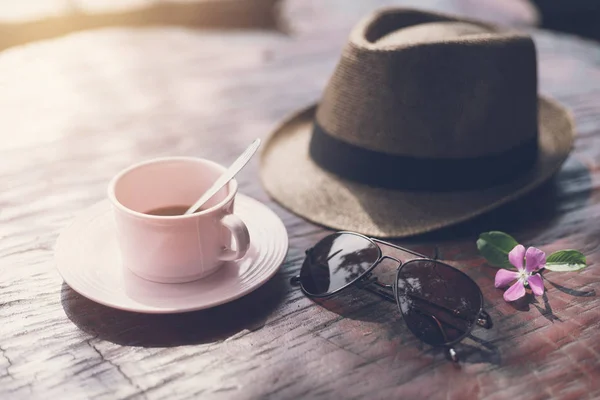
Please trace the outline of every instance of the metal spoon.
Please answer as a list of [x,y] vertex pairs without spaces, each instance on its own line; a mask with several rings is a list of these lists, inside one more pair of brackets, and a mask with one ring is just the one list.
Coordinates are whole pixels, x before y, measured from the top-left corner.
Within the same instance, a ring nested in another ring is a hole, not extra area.
[[261,142],[261,141],[258,137],[235,161],[214,183],[184,214],[182,215],[187,215],[193,213],[202,206],[224,186],[244,167],[254,154],[259,147]]

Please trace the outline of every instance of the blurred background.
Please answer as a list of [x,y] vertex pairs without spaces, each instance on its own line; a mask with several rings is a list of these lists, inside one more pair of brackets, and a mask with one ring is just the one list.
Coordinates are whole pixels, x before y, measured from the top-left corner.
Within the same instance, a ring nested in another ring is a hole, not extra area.
[[[156,0],[5,0],[0,3],[0,105],[4,111],[0,126],[0,150],[4,159],[10,158],[6,151],[44,146],[56,142],[56,154],[74,154],[76,149],[99,140],[104,147],[111,138],[110,148],[101,148],[105,163],[114,154],[127,151],[132,159],[118,158],[121,163],[165,153],[197,154],[198,149],[216,139],[215,132],[236,132],[219,138],[221,144],[234,149],[248,138],[267,133],[284,116],[319,97],[351,28],[367,14],[380,7],[405,6],[444,12],[527,30],[542,28],[551,32],[537,36],[539,47],[559,47],[569,58],[546,57],[542,62],[542,87],[551,82],[554,96],[575,90],[572,82],[567,85],[560,82],[575,73],[584,76],[590,67],[578,61],[587,50],[568,41],[549,39],[559,32],[595,41],[600,40],[600,0]],[[589,90],[588,81],[580,83]],[[13,155],[19,161],[24,155]]]
[[462,14],[514,25],[534,26],[579,35],[600,41],[600,1],[596,0],[394,0],[356,1],[342,0],[131,0],[24,0],[20,1],[4,1],[0,8],[0,49],[34,41],[55,37],[77,31],[114,26],[135,26],[172,25],[203,28],[260,29],[293,29],[295,20],[305,20],[304,16],[313,14],[315,19],[325,18],[334,11],[336,24],[342,16],[353,21],[369,10],[381,6],[403,5]]
[[600,1],[592,0],[529,0],[536,9],[541,18],[541,27],[558,31],[562,31],[597,40],[600,40]]

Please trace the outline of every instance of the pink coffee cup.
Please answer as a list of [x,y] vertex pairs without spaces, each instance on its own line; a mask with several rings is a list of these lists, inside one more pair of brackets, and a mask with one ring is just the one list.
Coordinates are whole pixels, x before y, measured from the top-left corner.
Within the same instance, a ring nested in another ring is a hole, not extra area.
[[[170,157],[154,159],[134,165],[118,173],[111,181],[108,188],[108,196],[111,201],[117,229],[117,237],[122,257],[123,265],[136,275],[147,280],[163,283],[181,283],[200,279],[214,272],[226,261],[240,260],[249,248],[250,240],[247,228],[243,221],[233,213],[235,197],[238,185],[234,179],[207,202],[200,211],[189,215],[164,216],[146,214],[151,210],[174,206],[191,206],[226,169],[220,165],[204,159],[186,157]],[[235,242],[235,251],[231,248]]]

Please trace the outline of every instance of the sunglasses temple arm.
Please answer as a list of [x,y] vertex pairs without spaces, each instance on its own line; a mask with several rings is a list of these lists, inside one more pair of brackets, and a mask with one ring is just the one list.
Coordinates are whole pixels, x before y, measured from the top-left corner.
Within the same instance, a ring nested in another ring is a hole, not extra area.
[[[431,318],[435,322],[443,336],[445,341],[449,340],[448,339],[446,333],[446,331],[443,326],[439,319],[434,316],[416,309],[416,311],[425,316]],[[446,348],[447,354],[451,360],[455,363],[459,363],[459,358],[457,353],[453,346],[447,346]],[[455,329],[457,329],[456,326]]]
[[[368,284],[359,286],[360,288],[368,291],[379,296],[385,300],[397,304],[394,294],[389,293],[389,285],[385,285],[380,283],[376,281],[372,281],[368,282],[378,286],[378,289]],[[430,314],[420,310],[416,309],[416,311],[425,316],[431,318],[435,322],[443,336],[447,342],[447,335],[442,323],[434,316]],[[450,358],[454,363],[458,363],[459,361],[458,355],[453,347],[449,346],[451,347],[447,347],[447,353]],[[486,311],[481,311],[488,317]],[[457,330],[459,328],[453,327]],[[479,319],[478,322],[479,325]]]
[[490,329],[493,325],[492,320],[490,316],[485,310],[481,310],[481,311],[476,322],[478,326],[482,327],[486,329]]
[[[460,314],[456,313],[452,310],[429,301],[428,300],[412,294],[408,293],[406,294],[410,297],[427,303],[433,307],[446,311],[451,314],[461,319],[470,321]],[[479,315],[476,321],[477,325],[487,329],[491,327],[492,323],[491,318],[486,311],[482,310]]]
[[371,286],[372,285],[361,285],[360,288],[368,291],[372,293],[377,295],[383,299],[389,302],[396,304],[396,301],[393,294],[388,292],[384,286],[380,284],[376,284],[378,285],[376,286],[383,287],[383,289],[376,288]]
[[[361,287],[370,292],[378,295],[382,298],[388,301],[397,304],[393,294],[383,290],[379,290],[370,286]],[[418,312],[423,315],[432,319],[436,324],[438,326],[444,337],[447,341],[447,336],[445,331],[440,320],[433,315],[418,309],[414,310]],[[451,325],[455,330],[460,328],[454,326],[447,322],[444,323]],[[378,284],[382,287],[384,285]]]
[[[379,287],[380,288],[375,288],[370,285],[360,287],[370,292],[375,294],[388,301],[396,304],[397,302],[394,295],[389,292],[389,287],[376,281],[371,281],[370,283]],[[416,309],[416,311],[425,316],[432,318],[440,328],[445,338],[447,336],[439,320],[433,315],[420,310]],[[413,296],[416,298],[425,301],[433,306],[437,306],[435,304],[423,299]],[[446,310],[446,308],[442,307],[437,307]]]
[[[397,303],[396,302],[394,295],[388,292],[388,288],[384,285],[375,281],[371,283],[373,283],[383,289],[375,288],[369,285],[364,286],[360,286],[361,289],[364,289],[372,293],[377,295],[386,300],[393,303]],[[447,337],[446,332],[441,322],[434,316],[419,310],[416,311],[421,314],[432,319],[435,322],[447,342]],[[448,347],[447,350],[449,356],[452,361],[456,363],[459,361],[457,353],[453,347]]]
[[[396,303],[396,299],[394,293],[392,285],[383,284],[378,281],[376,277],[374,277],[369,280],[365,280],[361,288],[365,289],[372,293],[373,293],[390,302]],[[441,306],[421,297],[410,293],[405,293],[410,297],[424,302],[436,308],[443,310],[460,318],[465,319],[462,315],[454,313],[454,311],[445,307]],[[378,260],[374,267],[376,267],[383,259],[388,258],[397,262],[400,261],[388,256],[384,256],[382,259]],[[477,322],[483,319],[481,314]],[[372,275],[369,272],[367,279]],[[372,285],[377,286],[377,288],[373,288]]]
[[[381,284],[376,278],[369,281],[366,281],[365,284],[360,286],[361,288],[373,293],[390,302],[396,303],[395,295],[393,293],[393,288],[391,285]],[[461,319],[469,321],[470,320],[461,315],[456,313],[452,310],[429,301],[428,300],[412,294],[407,293],[410,297],[424,302],[434,307],[445,311]],[[481,310],[476,322],[477,325],[486,329],[490,329],[493,324],[490,316],[485,310]],[[372,287],[371,285],[377,286],[377,288]]]

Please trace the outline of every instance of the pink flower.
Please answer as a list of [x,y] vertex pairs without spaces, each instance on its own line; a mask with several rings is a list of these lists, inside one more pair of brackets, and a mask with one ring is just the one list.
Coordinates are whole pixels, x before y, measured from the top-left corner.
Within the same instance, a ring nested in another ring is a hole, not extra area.
[[[504,294],[505,301],[513,301],[525,296],[525,286],[530,286],[534,295],[539,296],[544,293],[544,285],[541,277],[537,272],[544,268],[546,263],[546,256],[544,252],[534,247],[529,247],[526,251],[524,246],[519,244],[509,253],[508,257],[511,264],[517,268],[518,272],[511,271],[504,269],[499,269],[495,277],[495,288],[507,287],[513,280],[517,280]],[[524,259],[526,265],[524,268]]]

